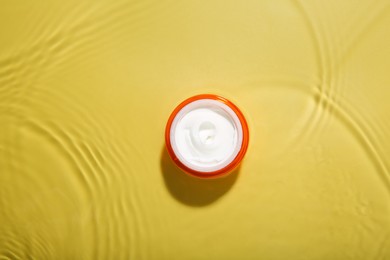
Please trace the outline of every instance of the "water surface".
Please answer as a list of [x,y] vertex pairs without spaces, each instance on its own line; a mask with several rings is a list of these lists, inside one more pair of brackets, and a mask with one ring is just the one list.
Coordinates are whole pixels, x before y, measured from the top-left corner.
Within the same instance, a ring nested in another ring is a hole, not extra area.
[[[0,259],[311,259],[390,259],[390,253],[390,2],[385,0],[277,1],[190,0],[184,1],[16,1],[4,0],[0,9]],[[237,172],[225,179],[204,182],[184,175],[172,165],[164,151],[164,129],[167,118],[177,104],[188,97],[199,93],[216,93],[230,99],[242,109],[250,125],[251,141],[245,160]]]

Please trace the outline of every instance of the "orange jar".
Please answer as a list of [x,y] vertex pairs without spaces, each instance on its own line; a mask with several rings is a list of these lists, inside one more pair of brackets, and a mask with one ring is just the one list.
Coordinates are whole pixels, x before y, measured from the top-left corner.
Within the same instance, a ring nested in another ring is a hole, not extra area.
[[247,123],[241,111],[230,101],[220,96],[211,94],[203,94],[191,97],[185,100],[177,106],[169,117],[166,127],[165,136],[167,149],[170,156],[177,166],[190,175],[202,178],[212,178],[224,176],[234,170],[241,162],[247,150],[249,139],[249,132]]

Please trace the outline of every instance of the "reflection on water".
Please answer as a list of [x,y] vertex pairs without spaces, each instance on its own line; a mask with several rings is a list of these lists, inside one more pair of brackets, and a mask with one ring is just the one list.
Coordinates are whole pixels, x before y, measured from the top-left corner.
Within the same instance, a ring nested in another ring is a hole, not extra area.
[[[2,3],[0,16],[0,258],[11,259],[227,259],[265,258],[270,259],[386,259],[390,257],[390,162],[387,156],[390,152],[390,77],[388,71],[390,64],[390,3],[386,1],[300,1],[206,1],[84,1],[20,3],[8,0]],[[165,123],[172,109],[183,99],[199,93],[215,93],[227,97],[241,108],[249,120],[251,139],[249,150],[238,172],[218,181],[194,179],[180,172],[170,161],[163,147]]]

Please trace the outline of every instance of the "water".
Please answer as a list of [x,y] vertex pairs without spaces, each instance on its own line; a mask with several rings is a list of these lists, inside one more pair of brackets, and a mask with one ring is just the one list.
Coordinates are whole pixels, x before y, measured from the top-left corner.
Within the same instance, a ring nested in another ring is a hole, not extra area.
[[[2,2],[0,16],[0,259],[253,259],[386,259],[390,257],[390,135],[390,77],[388,71],[390,64],[390,3],[386,1],[282,1],[100,1]],[[164,151],[164,126],[172,109],[185,98],[200,93],[214,93],[227,97],[240,107],[247,117],[251,135],[250,145],[244,162],[236,172],[224,179],[207,181],[190,178],[176,169]]]

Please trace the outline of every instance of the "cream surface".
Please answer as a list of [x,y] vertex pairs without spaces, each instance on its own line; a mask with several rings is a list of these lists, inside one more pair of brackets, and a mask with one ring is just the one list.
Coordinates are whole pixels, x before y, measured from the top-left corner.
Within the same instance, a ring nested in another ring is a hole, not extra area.
[[215,100],[206,99],[193,102],[184,107],[177,115],[171,127],[171,138],[172,146],[179,160],[188,167],[195,170],[205,172],[215,171],[223,168],[233,161],[241,148],[242,138],[242,131],[240,122],[233,110],[223,103]]

